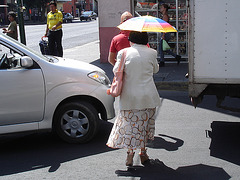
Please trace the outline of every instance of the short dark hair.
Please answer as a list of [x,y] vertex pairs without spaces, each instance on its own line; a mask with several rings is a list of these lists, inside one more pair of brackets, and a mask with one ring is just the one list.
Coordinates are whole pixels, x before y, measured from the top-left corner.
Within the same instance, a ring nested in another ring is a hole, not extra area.
[[169,6],[167,4],[162,4],[162,5],[166,10],[167,12],[169,8]]
[[57,5],[55,1],[52,1],[48,4],[50,5],[54,5],[56,8]]
[[11,10],[8,14],[8,15],[13,17],[15,21],[16,19],[16,13],[12,11]]
[[147,45],[148,41],[148,36],[147,32],[143,32],[131,31],[129,37],[129,41],[130,41],[137,44]]

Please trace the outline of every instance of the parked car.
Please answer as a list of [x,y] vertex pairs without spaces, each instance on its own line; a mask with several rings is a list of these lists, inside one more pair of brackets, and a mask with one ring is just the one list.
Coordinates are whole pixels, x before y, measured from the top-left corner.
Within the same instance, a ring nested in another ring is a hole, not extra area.
[[75,18],[69,13],[67,13],[63,15],[63,22],[73,22],[71,21]]
[[91,21],[92,19],[96,20],[97,16],[97,14],[93,11],[86,11],[82,13],[80,17],[80,20],[83,21],[83,20],[87,21]]
[[29,131],[48,130],[53,130],[64,140],[70,143],[83,143],[92,139],[97,132],[100,119],[105,120],[112,119],[115,115],[113,106],[114,100],[111,96],[107,95],[106,91],[110,86],[110,81],[103,70],[93,65],[84,62],[51,56],[44,56],[30,49],[24,45],[5,35],[0,33],[0,96],[0,134],[12,133]]

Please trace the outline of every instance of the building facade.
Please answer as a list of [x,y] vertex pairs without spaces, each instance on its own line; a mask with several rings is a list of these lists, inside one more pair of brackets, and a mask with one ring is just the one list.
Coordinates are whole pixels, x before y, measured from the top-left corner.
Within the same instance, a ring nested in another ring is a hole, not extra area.
[[0,5],[7,5],[7,7],[1,7],[0,10],[0,25],[8,24],[8,20],[7,15],[9,11],[16,11],[16,7],[17,9],[16,5],[15,0],[0,0]]
[[[91,11],[89,10],[93,11],[98,12],[98,1],[96,0],[71,0],[67,1],[65,0],[65,1],[62,6],[63,11],[66,13],[70,13],[76,17],[80,16],[80,13],[83,11]],[[58,3],[60,2],[59,0]]]

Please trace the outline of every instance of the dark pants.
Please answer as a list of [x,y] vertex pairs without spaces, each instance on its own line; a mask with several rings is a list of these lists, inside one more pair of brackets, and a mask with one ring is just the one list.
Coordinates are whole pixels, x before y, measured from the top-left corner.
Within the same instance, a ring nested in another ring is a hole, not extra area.
[[62,39],[63,33],[61,29],[56,31],[50,31],[49,29],[48,38],[48,39],[50,55],[59,56],[59,57],[63,57]]
[[[164,53],[162,45],[163,44],[163,40],[161,37],[160,41],[159,48],[158,50],[160,55],[160,63],[161,61],[164,62]],[[165,38],[166,42],[170,42],[169,41],[171,37],[170,33],[165,33]],[[170,50],[168,50],[164,52],[166,52],[166,53],[175,57],[175,59],[177,55]],[[162,37],[162,34],[161,35]]]

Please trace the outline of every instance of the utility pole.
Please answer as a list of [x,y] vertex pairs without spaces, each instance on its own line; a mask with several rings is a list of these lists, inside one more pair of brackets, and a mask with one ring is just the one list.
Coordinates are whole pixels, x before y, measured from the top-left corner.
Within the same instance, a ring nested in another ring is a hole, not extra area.
[[25,31],[24,26],[23,11],[23,1],[21,0],[17,0],[18,14],[19,27],[20,33],[20,37],[21,43],[25,44],[26,45]]

